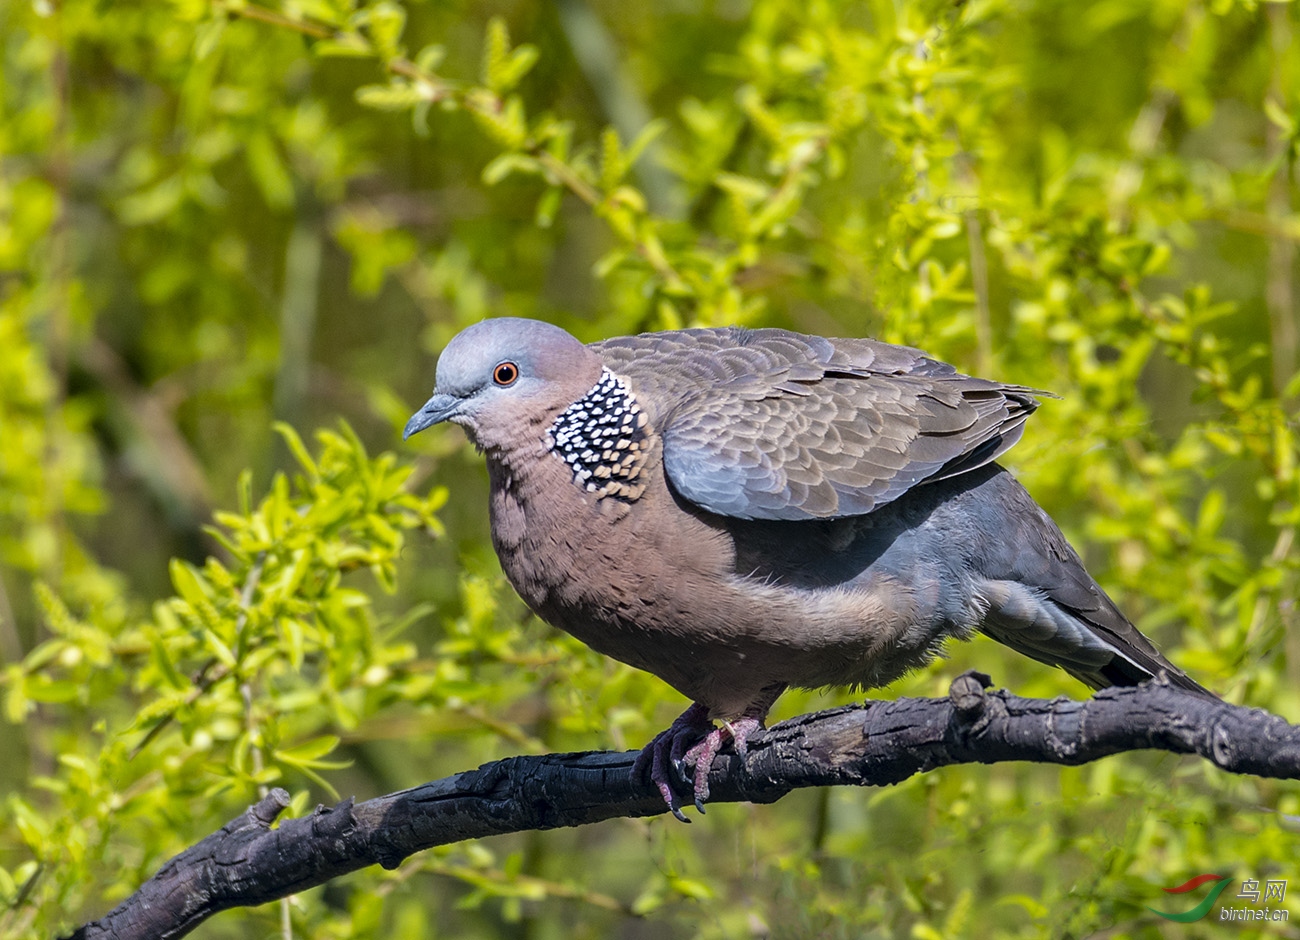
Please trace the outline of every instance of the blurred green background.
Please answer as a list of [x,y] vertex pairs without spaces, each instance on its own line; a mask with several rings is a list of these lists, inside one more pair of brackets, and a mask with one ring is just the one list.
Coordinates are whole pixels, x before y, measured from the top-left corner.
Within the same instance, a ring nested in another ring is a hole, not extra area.
[[[641,746],[686,704],[658,681],[603,659],[530,617],[503,580],[487,539],[484,467],[455,428],[398,445],[401,423],[429,394],[436,353],[459,328],[492,314],[543,317],[586,339],[692,324],[772,325],[915,344],[969,372],[1055,391],[1006,461],[1066,531],[1102,584],[1179,665],[1227,698],[1300,719],[1300,626],[1297,622],[1297,133],[1300,65],[1296,3],[1024,0],[406,2],[190,0],[9,0],[0,4],[0,457],[0,937],[48,937],[108,910],[173,854],[241,812],[268,785],[288,787],[297,813],[347,794],[363,799],[515,753]],[[1300,916],[1300,786],[1224,775],[1194,760],[1143,752],[1076,769],[1014,765],[945,769],[884,790],[801,791],[772,806],[718,806],[689,828],[664,818],[491,839],[421,854],[393,873],[369,869],[278,905],[218,915],[199,937],[1099,937],[1300,936],[1300,925],[1169,924],[1146,909],[1187,909],[1160,891],[1204,872],[1290,882],[1282,907]],[[944,695],[952,676],[975,666],[1022,695],[1085,695],[1070,678],[979,640],[879,694]],[[774,719],[856,698],[841,692],[786,694]],[[1258,908],[1231,887],[1219,904]]]

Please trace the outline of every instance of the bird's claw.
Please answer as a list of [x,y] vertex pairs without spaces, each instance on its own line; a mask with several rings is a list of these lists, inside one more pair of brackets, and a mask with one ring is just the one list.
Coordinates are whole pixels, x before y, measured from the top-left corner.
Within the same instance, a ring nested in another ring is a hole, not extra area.
[[655,737],[637,757],[632,769],[633,778],[638,781],[647,775],[656,786],[666,806],[677,819],[690,823],[689,819],[682,813],[675,790],[691,788],[692,780],[686,771],[685,757],[689,746],[712,728],[706,707],[696,704],[689,708],[666,730]]
[[[691,822],[681,811],[676,789],[688,789],[697,810],[703,816],[710,793],[708,778],[714,759],[729,740],[742,759],[747,753],[748,736],[762,727],[760,718],[745,717],[714,728],[703,705],[695,704],[690,707],[665,731],[661,733],[639,754],[631,770],[635,779],[642,779],[648,768],[649,776],[672,814],[682,822]],[[687,776],[687,765],[693,765],[693,775]]]

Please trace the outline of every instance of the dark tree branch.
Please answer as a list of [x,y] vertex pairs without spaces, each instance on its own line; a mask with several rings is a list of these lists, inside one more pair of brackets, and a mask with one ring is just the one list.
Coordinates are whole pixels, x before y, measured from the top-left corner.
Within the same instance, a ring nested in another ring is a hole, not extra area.
[[[795,788],[834,785],[886,785],[948,765],[1019,760],[1076,765],[1123,751],[1149,749],[1200,755],[1226,771],[1300,780],[1300,729],[1265,711],[1230,705],[1160,684],[1102,691],[1086,701],[1024,699],[1004,691],[986,692],[988,678],[969,672],[955,680],[948,698],[877,701],[820,712],[783,722],[751,741],[747,758],[720,756],[710,778],[712,802],[773,802]],[[289,802],[286,792],[278,789],[220,830],[170,860],[139,890],[104,918],[78,928],[72,940],[182,937],[219,910],[265,903],[376,863],[392,869],[410,854],[439,845],[504,833],[582,825],[616,817],[643,817],[666,812],[653,784],[629,779],[635,753],[590,752],[509,758],[421,786],[360,803],[350,800],[270,827]]]

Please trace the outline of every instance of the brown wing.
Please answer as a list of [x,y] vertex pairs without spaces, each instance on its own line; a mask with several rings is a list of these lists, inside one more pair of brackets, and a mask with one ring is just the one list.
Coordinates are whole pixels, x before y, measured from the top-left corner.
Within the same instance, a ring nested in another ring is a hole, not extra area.
[[728,328],[647,334],[592,344],[610,369],[631,379],[636,394],[651,403],[664,444],[664,465],[671,483],[681,496],[711,512],[736,518],[786,520],[841,517],[868,513],[924,481],[949,477],[988,463],[1019,440],[1025,419],[1037,406],[1034,390],[968,377],[914,349],[863,339],[829,339],[781,330]]

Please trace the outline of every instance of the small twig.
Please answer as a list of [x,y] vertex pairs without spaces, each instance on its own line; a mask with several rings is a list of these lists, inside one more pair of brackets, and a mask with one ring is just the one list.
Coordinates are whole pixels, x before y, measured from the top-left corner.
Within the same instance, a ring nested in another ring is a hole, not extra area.
[[1228,208],[1210,216],[1229,228],[1263,236],[1272,239],[1288,240],[1293,243],[1300,241],[1300,220],[1284,216],[1278,217],[1236,208]]
[[7,663],[17,663],[23,660],[25,652],[21,636],[18,631],[17,624],[4,582],[0,576],[0,661]]
[[[218,661],[214,658],[208,660],[191,678],[192,687],[185,700],[187,706],[192,704],[200,698],[217,683],[230,674],[225,666],[218,666]],[[133,761],[175,718],[175,710],[158,719],[149,729],[141,740],[132,750],[128,759]]]
[[316,39],[328,39],[336,34],[328,27],[303,20],[291,18],[266,8],[250,4],[234,6],[219,2],[217,6],[229,15],[236,16],[291,30]]

